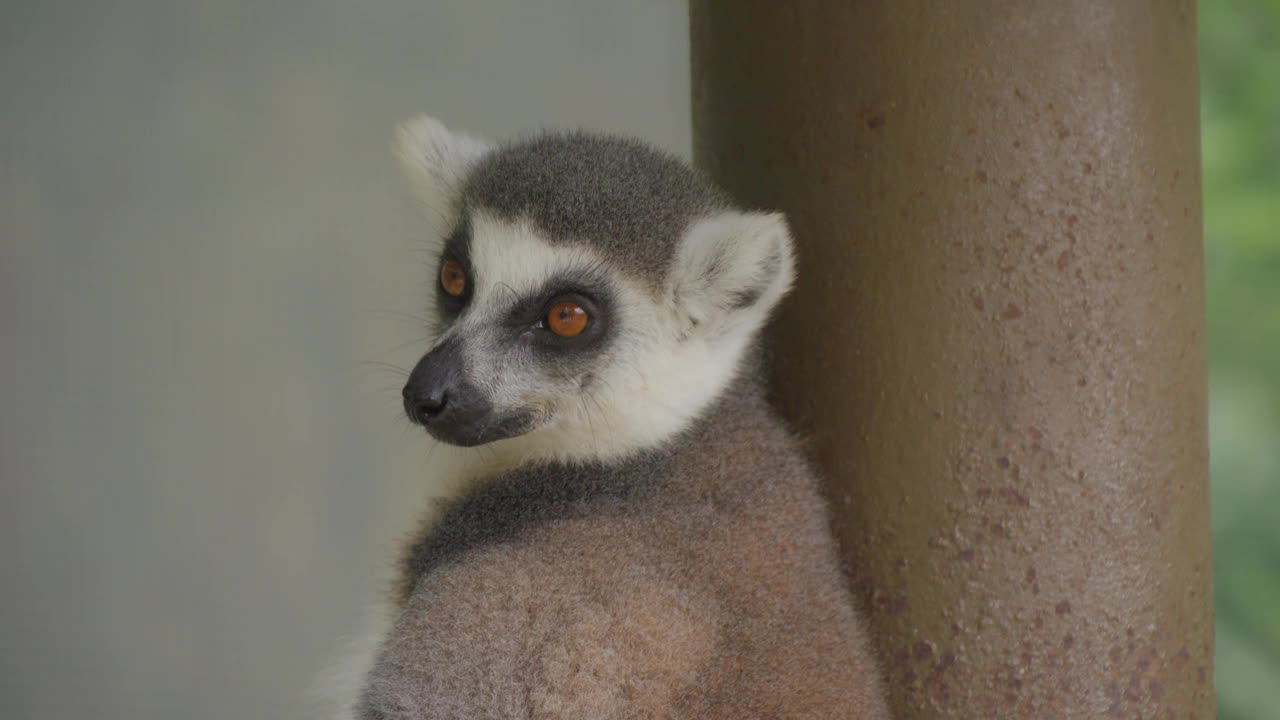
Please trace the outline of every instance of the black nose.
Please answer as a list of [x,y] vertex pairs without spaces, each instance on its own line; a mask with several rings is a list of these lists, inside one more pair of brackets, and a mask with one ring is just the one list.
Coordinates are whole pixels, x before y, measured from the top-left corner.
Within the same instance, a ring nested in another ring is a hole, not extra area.
[[528,426],[527,418],[523,416],[506,419],[506,423],[495,421],[493,404],[484,388],[469,380],[466,376],[462,341],[455,337],[447,337],[420,360],[410,374],[402,392],[406,414],[413,423],[420,425],[436,440],[459,446],[473,446],[508,436]]
[[446,426],[455,424],[482,410],[481,398],[462,374],[463,361],[460,342],[455,337],[444,341],[421,359],[410,374],[402,391],[405,411],[410,420],[433,431],[443,430]]
[[410,419],[420,424],[424,424],[442,414],[448,402],[448,394],[443,388],[437,387],[422,390],[406,385],[402,393],[403,394],[405,410]]

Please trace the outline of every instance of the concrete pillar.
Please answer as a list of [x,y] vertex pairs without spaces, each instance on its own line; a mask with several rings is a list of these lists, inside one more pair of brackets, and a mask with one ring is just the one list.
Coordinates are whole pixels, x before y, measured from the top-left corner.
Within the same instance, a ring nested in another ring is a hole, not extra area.
[[1214,717],[1196,30],[1191,0],[887,0],[831,3],[691,0],[695,160],[748,205],[787,211],[800,244],[800,284],[771,330],[776,402],[806,437],[830,485],[836,528],[876,638],[896,718],[1209,718]]

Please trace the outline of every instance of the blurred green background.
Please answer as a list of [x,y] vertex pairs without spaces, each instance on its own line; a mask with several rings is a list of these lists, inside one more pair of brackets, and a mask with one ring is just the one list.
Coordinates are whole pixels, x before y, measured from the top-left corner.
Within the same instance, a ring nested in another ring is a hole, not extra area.
[[1280,718],[1280,0],[1202,0],[1200,5],[1203,165],[1210,376],[1210,425],[1216,613],[1216,677],[1222,720],[1259,720]]
[[[425,109],[464,129],[499,138],[540,126],[582,126],[638,135],[686,157],[690,148],[687,22],[684,0],[320,0],[273,2],[238,0],[30,0],[0,3],[0,678],[0,719],[317,718],[326,703],[307,694],[337,656],[365,605],[379,597],[401,533],[417,517],[431,488],[424,443],[399,418],[398,376],[378,363],[409,366],[420,352],[423,266],[415,237],[423,230],[388,147],[393,124]],[[1200,10],[1218,689],[1223,720],[1280,719],[1280,0],[1202,0]]]

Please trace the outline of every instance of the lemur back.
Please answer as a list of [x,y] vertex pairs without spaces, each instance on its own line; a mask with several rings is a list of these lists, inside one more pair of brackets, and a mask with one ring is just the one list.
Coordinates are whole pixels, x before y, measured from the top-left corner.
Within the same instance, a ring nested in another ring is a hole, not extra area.
[[791,241],[781,216],[736,211],[719,192],[675,160],[635,142],[591,135],[546,135],[495,149],[424,118],[403,129],[400,148],[441,233],[438,339],[405,384],[406,413],[438,441],[471,450],[483,459],[417,534],[404,556],[396,599],[398,615],[370,672],[356,714],[360,719],[594,718],[887,718],[868,642],[843,580],[817,479],[765,401],[758,338],[760,327],[793,281]]

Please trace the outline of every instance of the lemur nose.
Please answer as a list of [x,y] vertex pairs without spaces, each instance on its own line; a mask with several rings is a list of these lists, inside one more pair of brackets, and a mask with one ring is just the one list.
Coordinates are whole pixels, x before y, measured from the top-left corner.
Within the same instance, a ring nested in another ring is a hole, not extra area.
[[444,410],[448,401],[448,394],[442,388],[434,388],[420,392],[412,390],[407,385],[403,392],[406,414],[415,422],[424,423],[439,416]]

